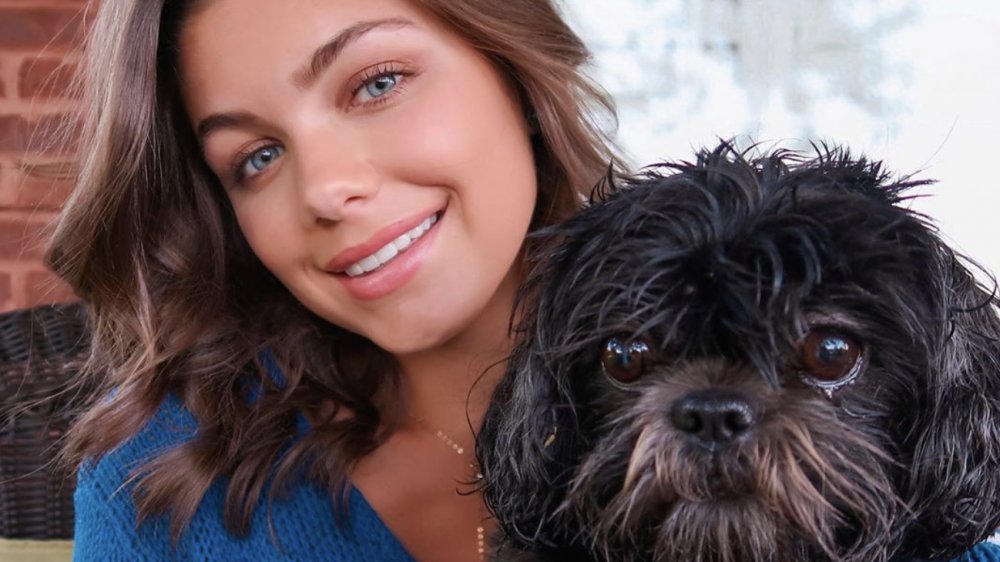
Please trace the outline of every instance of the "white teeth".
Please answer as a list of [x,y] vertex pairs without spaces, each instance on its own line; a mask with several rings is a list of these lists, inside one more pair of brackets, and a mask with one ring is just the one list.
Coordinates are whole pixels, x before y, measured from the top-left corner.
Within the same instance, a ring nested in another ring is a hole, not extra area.
[[385,246],[376,252],[375,255],[379,262],[384,263],[388,261],[392,258],[399,254],[399,251],[394,244],[395,243],[390,243]]
[[392,243],[400,253],[411,245],[412,241],[408,234],[403,234]]
[[345,273],[351,277],[356,277],[374,270],[389,262],[405,250],[430,229],[436,223],[438,218],[436,214],[430,216],[417,226],[381,248],[374,253],[347,268]]
[[406,236],[413,240],[417,239],[423,233],[423,229],[424,223],[422,223],[410,231],[406,233]]
[[379,260],[373,255],[365,258],[357,263],[367,272],[371,271],[377,268],[380,264]]

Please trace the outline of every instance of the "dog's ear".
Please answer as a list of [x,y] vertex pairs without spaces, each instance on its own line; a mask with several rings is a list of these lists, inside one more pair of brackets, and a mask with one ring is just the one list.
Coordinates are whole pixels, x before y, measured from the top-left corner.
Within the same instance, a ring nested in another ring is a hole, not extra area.
[[926,388],[921,391],[924,397],[915,425],[915,440],[910,475],[909,498],[916,520],[906,538],[905,551],[931,559],[954,557],[993,533],[1000,523],[1000,322],[995,291],[985,290],[963,264],[965,260],[938,241],[935,275],[929,277],[941,280],[934,289],[940,306],[937,311],[947,319],[934,344]]
[[557,524],[558,510],[575,463],[581,438],[577,426],[576,413],[569,390],[539,349],[539,339],[531,337],[530,328],[508,361],[507,374],[496,387],[477,442],[477,454],[483,475],[483,492],[488,506],[500,522],[504,533],[521,547],[537,547],[555,543],[558,529],[566,529],[565,525]]

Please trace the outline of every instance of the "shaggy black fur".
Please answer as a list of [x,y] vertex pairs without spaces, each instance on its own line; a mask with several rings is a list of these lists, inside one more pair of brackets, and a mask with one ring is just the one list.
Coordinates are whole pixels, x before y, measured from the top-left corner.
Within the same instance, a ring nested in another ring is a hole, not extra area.
[[499,560],[700,561],[704,562],[937,560],[957,556],[1000,526],[1000,328],[994,295],[975,282],[963,259],[943,243],[925,217],[903,206],[905,190],[921,182],[891,180],[880,164],[823,147],[815,158],[779,151],[751,160],[726,145],[699,154],[696,163],[663,164],[634,179],[605,185],[585,212],[542,234],[549,243],[523,293],[523,333],[490,407],[478,444],[486,501],[501,525]]

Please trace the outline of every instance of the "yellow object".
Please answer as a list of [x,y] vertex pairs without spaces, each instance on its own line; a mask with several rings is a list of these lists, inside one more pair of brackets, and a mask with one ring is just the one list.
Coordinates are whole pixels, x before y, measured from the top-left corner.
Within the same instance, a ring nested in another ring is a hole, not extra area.
[[0,538],[0,562],[68,562],[72,560],[72,540],[33,540]]

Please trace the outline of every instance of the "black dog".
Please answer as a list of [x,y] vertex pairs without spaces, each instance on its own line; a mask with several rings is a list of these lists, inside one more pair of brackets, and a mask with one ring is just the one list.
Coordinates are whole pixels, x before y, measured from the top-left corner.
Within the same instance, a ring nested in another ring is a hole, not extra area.
[[878,163],[852,158],[846,151],[821,149],[813,159],[781,151],[750,161],[727,145],[699,155],[696,163],[666,164],[633,180],[608,184],[587,210],[543,234],[550,243],[522,295],[522,337],[487,414],[478,445],[486,500],[501,526],[499,560],[703,561],[707,562],[936,560],[956,556],[990,535],[1000,523],[1000,330],[994,295],[983,289],[923,216],[900,205],[913,181],[892,181]]

